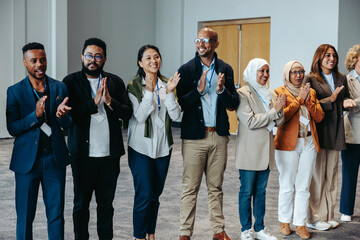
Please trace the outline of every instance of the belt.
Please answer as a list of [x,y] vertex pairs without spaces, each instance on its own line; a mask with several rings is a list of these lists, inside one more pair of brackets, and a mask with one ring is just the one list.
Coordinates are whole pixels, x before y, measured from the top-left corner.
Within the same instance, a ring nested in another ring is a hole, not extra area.
[[298,135],[298,138],[302,138],[311,136],[311,132],[310,131],[305,135],[307,136],[302,136]]
[[205,130],[211,132],[215,132],[216,131],[216,127],[205,127]]

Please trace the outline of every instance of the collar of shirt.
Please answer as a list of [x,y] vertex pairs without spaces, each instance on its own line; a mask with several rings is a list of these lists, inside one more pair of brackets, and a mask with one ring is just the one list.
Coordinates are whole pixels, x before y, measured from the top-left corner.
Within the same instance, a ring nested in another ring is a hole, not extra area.
[[215,57],[214,57],[210,65],[210,67],[208,67],[201,61],[200,61],[203,71],[207,69],[211,70],[209,69],[214,69],[215,65]]
[[352,70],[352,72],[351,72],[353,77],[357,79],[359,82],[360,80],[360,75],[354,70],[356,69]]

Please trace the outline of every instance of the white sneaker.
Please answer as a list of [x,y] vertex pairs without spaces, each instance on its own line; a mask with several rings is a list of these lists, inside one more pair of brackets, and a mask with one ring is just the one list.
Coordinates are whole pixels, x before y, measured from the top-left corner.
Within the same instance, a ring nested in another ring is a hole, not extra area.
[[256,233],[254,235],[256,239],[263,240],[278,240],[278,238],[270,234],[269,229],[268,229],[265,227],[264,229],[258,232],[254,232]]
[[332,225],[331,226],[331,228],[335,228],[339,226],[339,223],[337,221],[333,220],[332,221],[328,221],[328,224]]
[[343,222],[350,222],[352,220],[350,215],[342,214],[340,220]]
[[312,224],[308,223],[305,225],[309,228],[311,228],[317,230],[324,231],[329,229],[333,226],[332,225],[326,222],[317,221]]
[[241,232],[241,240],[254,240],[254,234],[252,229],[251,229]]

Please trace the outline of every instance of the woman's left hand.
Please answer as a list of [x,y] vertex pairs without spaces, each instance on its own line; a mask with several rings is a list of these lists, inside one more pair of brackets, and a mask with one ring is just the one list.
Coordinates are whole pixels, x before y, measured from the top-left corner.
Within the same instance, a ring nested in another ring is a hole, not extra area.
[[351,108],[356,106],[356,102],[355,104],[354,100],[350,99],[347,99],[343,101],[343,107],[346,108]]
[[177,72],[175,72],[174,76],[169,79],[166,86],[166,92],[167,94],[172,93],[178,84],[178,83],[180,79],[180,74]]

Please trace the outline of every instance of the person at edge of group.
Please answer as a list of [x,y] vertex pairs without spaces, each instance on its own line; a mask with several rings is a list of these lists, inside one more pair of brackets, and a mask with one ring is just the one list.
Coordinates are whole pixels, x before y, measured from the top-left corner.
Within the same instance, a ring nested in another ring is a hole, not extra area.
[[320,151],[317,156],[310,186],[309,211],[307,227],[318,230],[327,230],[331,228],[336,228],[339,224],[335,219],[334,211],[335,209],[338,180],[338,169],[339,151],[346,149],[345,140],[343,112],[345,109],[354,107],[355,103],[350,97],[346,80],[346,76],[338,71],[338,55],[335,48],[331,45],[327,44],[322,44],[317,48],[312,61],[310,74],[305,75],[304,84],[309,82],[311,87],[315,90],[322,109],[325,113],[325,117],[321,122],[316,124],[316,128],[318,132]]
[[277,129],[275,140],[275,153],[276,165],[279,172],[279,182],[278,219],[280,223],[280,232],[284,235],[291,235],[290,224],[293,216],[293,223],[296,227],[296,234],[303,239],[309,239],[311,236],[305,227],[309,202],[309,187],[316,159],[317,154],[320,150],[319,142],[315,123],[321,122],[325,115],[316,96],[316,91],[310,88],[310,83],[303,85],[304,76],[305,71],[303,66],[300,62],[294,61],[289,61],[285,66],[283,70],[283,79],[284,85],[274,90],[275,94],[285,94],[287,97],[287,101],[284,107],[284,113],[285,123]]
[[[283,108],[286,102],[286,94],[281,94],[278,96],[268,88],[268,82],[270,75],[269,63],[265,60],[260,58],[254,58],[248,64],[244,72],[243,77],[247,84],[238,90],[240,97],[240,104],[236,112],[239,120],[235,149],[235,154],[236,168],[239,169],[239,178],[241,184],[239,194],[239,214],[241,226],[241,240],[259,239],[268,240],[276,240],[277,238],[270,233],[269,229],[264,226],[265,207],[266,197],[266,188],[270,171],[274,168],[275,164],[274,155],[274,150],[273,127],[282,125],[284,121]],[[251,201],[253,204],[253,214],[255,219],[253,232],[252,227]]]
[[341,221],[346,222],[351,221],[351,217],[354,213],[354,209],[356,193],[357,181],[360,159],[360,106],[360,44],[358,44],[349,49],[345,61],[345,68],[350,72],[347,76],[347,83],[351,99],[353,99],[356,105],[344,117],[345,130],[346,150],[341,151],[342,161],[342,185],[340,199],[340,203]]
[[159,207],[159,198],[163,190],[169,166],[173,142],[171,127],[172,120],[176,120],[180,118],[181,114],[181,110],[176,98],[174,91],[180,79],[180,75],[177,73],[168,80],[160,73],[160,69],[162,61],[161,55],[159,50],[156,46],[150,45],[145,45],[139,49],[137,61],[138,68],[137,75],[127,86],[128,95],[133,107],[133,114],[129,122],[128,133],[128,161],[133,177],[135,193],[133,212],[133,236],[138,240],[155,240],[155,231]]
[[72,156],[72,170],[74,186],[74,201],[73,216],[75,240],[89,239],[88,225],[89,221],[89,205],[94,191],[95,193],[97,208],[97,232],[100,240],[113,238],[113,221],[114,209],[112,204],[114,199],[117,181],[120,170],[119,158],[125,153],[122,136],[122,122],[119,120],[128,121],[132,114],[132,109],[123,80],[116,75],[103,71],[104,65],[107,59],[106,44],[99,38],[89,38],[84,43],[81,56],[82,62],[82,70],[68,75],[62,80],[67,86],[69,94],[69,102],[74,123],[69,130],[68,143],[69,149]]
[[176,89],[179,103],[183,112],[181,129],[183,164],[183,173],[180,221],[180,235],[179,240],[189,240],[193,233],[195,220],[197,198],[203,173],[205,173],[208,195],[208,201],[210,220],[214,240],[230,240],[225,231],[225,221],[223,211],[223,196],[222,185],[227,162],[227,146],[229,139],[229,123],[226,109],[235,110],[239,104],[239,98],[235,88],[233,71],[230,65],[218,58],[215,49],[219,46],[218,35],[213,29],[206,27],[200,30],[195,40],[196,54],[194,58],[180,67],[178,71],[181,77]]
[[15,138],[10,165],[10,169],[15,172],[15,201],[17,218],[16,239],[21,240],[33,240],[32,226],[35,216],[39,187],[41,183],[47,220],[48,240],[64,240],[64,202],[66,167],[70,162],[70,157],[62,130],[70,127],[72,120],[68,113],[71,108],[67,106],[68,96],[65,84],[53,79],[46,75],[47,63],[46,53],[43,45],[36,42],[27,43],[22,49],[23,53],[23,63],[27,71],[27,76],[21,81],[7,89],[6,119],[8,132]]

